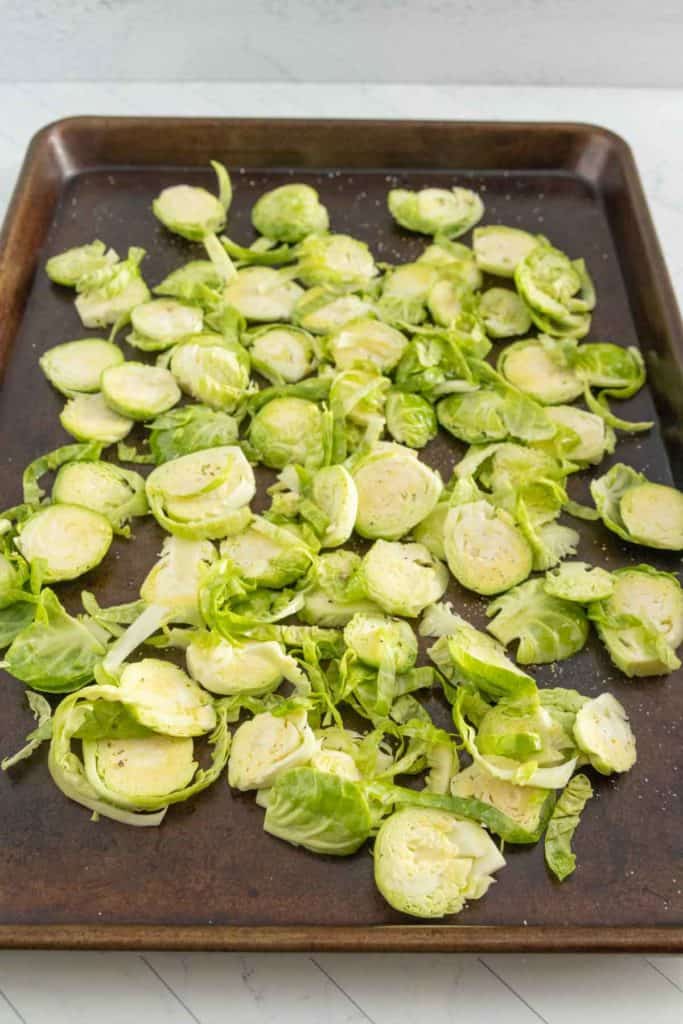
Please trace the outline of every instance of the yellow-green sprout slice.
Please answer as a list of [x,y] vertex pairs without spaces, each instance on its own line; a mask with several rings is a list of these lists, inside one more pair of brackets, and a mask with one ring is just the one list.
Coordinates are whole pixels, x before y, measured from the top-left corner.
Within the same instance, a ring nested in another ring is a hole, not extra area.
[[413,618],[419,616],[424,609],[441,598],[448,585],[448,573],[446,567],[431,555],[427,548],[420,544],[392,542],[377,540],[364,558],[362,568],[367,596],[388,614]]
[[110,522],[115,531],[121,532],[132,517],[145,515],[149,511],[145,491],[145,481],[139,474],[108,463],[85,461],[67,463],[58,470],[52,489],[52,500],[56,503],[81,505],[105,516]]
[[76,309],[84,326],[89,328],[113,325],[126,319],[134,307],[147,301],[150,297],[149,291],[141,275],[140,264],[146,251],[137,247],[131,247],[125,260],[112,263],[79,279],[76,286],[79,293],[75,301]]
[[140,724],[169,736],[197,736],[211,731],[216,726],[216,714],[211,696],[201,688],[181,669],[171,663],[153,658],[146,658],[141,661],[126,665],[121,672],[119,679],[120,700]]
[[328,339],[328,349],[338,369],[342,370],[354,368],[369,363],[375,366],[382,372],[388,372],[396,367],[408,344],[408,339],[399,331],[387,324],[369,317],[364,317],[346,324]]
[[395,441],[416,449],[422,448],[437,435],[438,429],[436,415],[431,405],[421,395],[398,391],[393,391],[388,396],[385,408],[387,430]]
[[556,435],[556,428],[547,415],[546,410],[531,398],[512,388],[496,385],[458,394],[450,394],[436,405],[438,422],[455,437],[471,444],[480,444],[516,438],[530,442],[549,441]]
[[351,536],[356,521],[358,508],[358,492],[354,479],[344,466],[336,465],[321,468],[314,475],[311,488],[312,498],[328,519],[328,524],[320,540],[322,547],[333,548],[345,543]]
[[230,786],[241,791],[267,788],[273,785],[278,776],[291,768],[306,764],[320,745],[309,724],[304,710],[297,710],[284,716],[276,716],[268,712],[261,713],[239,726],[234,734],[228,768],[228,781]]
[[608,454],[614,450],[616,439],[613,431],[599,415],[568,405],[555,405],[547,408],[546,413],[551,422],[560,428],[560,434],[564,431],[567,436],[553,440],[548,447],[557,449],[558,442],[562,445],[562,455],[574,462],[597,465]]
[[216,550],[208,540],[189,540],[173,536],[164,538],[160,559],[147,575],[140,590],[140,596],[148,605],[166,608],[167,621],[182,622],[192,625],[199,625],[201,621],[198,603],[198,591],[203,573],[217,558]]
[[247,507],[255,493],[254,473],[239,446],[222,446],[189,454],[162,464],[148,476],[146,486],[148,500],[153,515],[164,529],[187,539],[216,539],[240,532],[247,524],[251,515]]
[[503,509],[494,508],[486,499],[467,503],[450,509],[444,523],[444,547],[449,568],[461,585],[482,595],[493,595],[507,590],[526,579],[533,569],[533,551],[527,540],[510,515]]
[[576,603],[548,594],[542,578],[534,578],[518,585],[489,604],[486,611],[487,616],[492,617],[487,628],[505,647],[518,640],[516,659],[520,664],[546,664],[569,658],[583,648],[588,637],[589,623],[582,608]]
[[117,739],[83,740],[83,761],[87,780],[101,799],[126,807],[144,809],[151,803],[162,807],[170,795],[190,785],[198,766],[194,758],[194,746],[191,738],[162,735]]
[[271,190],[263,194],[254,205],[251,216],[253,226],[261,234],[276,241],[294,243],[299,242],[310,234],[318,234],[326,232],[329,226],[329,217],[326,209],[320,202],[317,191],[307,184],[291,183]]
[[369,248],[364,242],[344,234],[330,234],[328,235],[310,235],[300,243],[297,276],[307,287],[320,286],[352,291],[364,291],[369,288],[378,271]]
[[384,409],[387,396],[391,388],[391,381],[377,370],[349,369],[336,374],[330,387],[329,398],[331,408],[336,418],[342,418],[361,427],[373,426],[379,433],[384,424]]
[[617,463],[603,476],[592,481],[590,485],[591,493],[604,524],[611,530],[627,541],[659,549],[678,551],[683,550],[683,493],[673,487],[652,483],[647,477],[622,463]]
[[435,323],[446,327],[453,323],[462,313],[469,312],[473,304],[472,286],[467,282],[456,278],[442,277],[430,289],[427,299],[427,307]]
[[310,762],[312,768],[319,772],[324,772],[334,775],[351,782],[359,782],[363,777],[352,755],[342,750],[328,749],[323,748],[316,751],[313,755]]
[[45,269],[48,277],[55,283],[73,288],[85,276],[101,270],[116,263],[118,259],[116,252],[111,249],[107,250],[106,245],[98,239],[91,243],[72,248],[47,260]]
[[214,196],[204,188],[186,185],[171,186],[163,190],[153,202],[152,209],[155,216],[170,231],[192,241],[201,241],[206,235],[218,232],[225,226],[227,211],[230,205],[232,195],[230,181],[227,171],[220,163],[212,161],[212,166],[218,179],[219,197]]
[[512,385],[545,405],[555,405],[571,402],[583,392],[583,382],[573,367],[569,351],[561,342],[541,334],[538,338],[516,342],[505,348],[498,359],[498,369]]
[[64,395],[70,396],[74,393],[93,393],[99,391],[101,374],[106,369],[124,362],[123,354],[116,344],[97,338],[84,338],[55,346],[47,350],[39,360],[42,371],[53,386]]
[[382,294],[377,306],[378,315],[389,322],[396,321],[418,324],[424,320],[426,315],[426,301],[432,287],[439,279],[439,269],[425,261],[400,265],[387,272],[382,282]]
[[[461,678],[471,681],[494,699],[506,697],[534,697],[536,689],[534,680],[510,660],[499,643],[455,614],[451,612],[449,632],[444,635],[444,639],[430,651],[430,657],[439,664],[444,646],[452,664]],[[433,624],[426,615],[420,631],[424,633],[431,626],[430,632],[434,632]]]
[[142,304],[132,309],[130,318],[133,331],[127,337],[128,344],[145,351],[159,351],[167,349],[185,337],[201,332],[203,325],[203,313],[198,307],[187,305],[171,298],[156,298]]
[[506,863],[495,844],[482,827],[471,821],[461,820],[446,812],[429,808],[410,807],[398,811],[383,822],[376,839],[374,849],[374,871],[377,888],[388,903],[399,912],[422,918],[438,918],[460,912],[467,901],[482,898],[492,883],[494,873],[502,868]]
[[123,440],[130,432],[134,425],[134,420],[111,409],[101,393],[78,395],[67,402],[59,417],[63,428],[76,439],[84,442],[93,441],[108,445]]
[[450,238],[457,238],[474,226],[482,217],[484,210],[484,205],[477,194],[465,188],[455,187],[449,190],[438,188],[426,188],[415,192],[403,189],[390,190],[388,196],[388,208],[394,219],[402,226],[412,231],[433,235],[440,233]]
[[559,336],[563,331],[572,331],[575,321],[579,320],[595,306],[595,292],[583,260],[571,261],[561,250],[553,248],[544,238],[516,265],[514,277],[517,289],[529,308],[535,323],[539,313],[541,320],[551,320],[561,329],[556,332]]
[[213,409],[234,412],[248,393],[250,382],[250,359],[246,350],[237,342],[223,340],[219,335],[203,334],[191,338],[176,346],[171,354],[170,371],[184,392]]
[[228,558],[245,578],[268,587],[281,588],[298,580],[312,565],[312,553],[294,532],[255,515],[246,528],[221,542],[220,555]]
[[360,457],[351,470],[358,493],[358,509],[355,527],[360,536],[372,539],[398,540],[427,516],[436,505],[443,488],[440,475],[418,459],[416,451],[390,442],[377,442],[366,455]]
[[55,504],[41,509],[28,518],[20,527],[15,543],[20,552],[30,565],[40,565],[41,577],[45,583],[74,579],[97,566],[107,554],[113,538],[113,531],[110,521],[99,513],[83,507],[67,504]]
[[549,595],[569,601],[585,604],[605,599],[611,595],[615,587],[615,577],[602,568],[579,561],[567,561],[545,574],[544,589]]
[[356,852],[371,835],[373,821],[367,799],[361,787],[334,773],[317,770],[313,767],[298,767],[279,775],[269,793],[264,824],[264,831],[297,846],[301,846],[319,854],[346,856]]
[[291,464],[301,465],[316,469],[324,462],[323,415],[315,402],[296,397],[274,398],[261,408],[253,418],[249,432],[249,441],[260,461],[274,469],[281,469]]
[[622,773],[629,770],[636,763],[636,742],[625,711],[619,701],[610,693],[603,693],[598,697],[585,703],[577,713],[574,725],[574,735],[578,746],[588,758],[592,766],[602,774]]
[[168,410],[180,400],[181,392],[172,374],[166,369],[135,362],[126,362],[103,371],[101,379],[101,389],[106,402],[115,412],[134,420],[148,420]]
[[310,334],[306,331],[296,327],[275,325],[266,327],[254,334],[251,339],[250,354],[253,368],[273,384],[296,383],[311,373],[315,365],[315,348]]
[[239,271],[226,287],[224,293],[224,301],[235,309],[249,321],[262,322],[274,321],[278,322],[291,320],[295,306],[303,294],[303,289],[286,274],[272,268],[262,267],[248,267]]
[[[495,778],[479,765],[473,763],[452,777],[449,790],[453,796],[475,799],[491,806],[509,821],[504,822],[506,841],[514,843],[535,843],[543,834],[555,804],[555,795],[553,790],[530,786],[519,786],[505,780]],[[490,827],[495,827],[493,820]]]
[[316,335],[331,333],[350,321],[363,317],[372,311],[372,303],[354,294],[339,295],[321,286],[316,286],[303,293],[297,302],[293,315],[294,323]]
[[525,304],[516,293],[508,289],[493,287],[484,292],[479,302],[479,314],[483,321],[488,335],[493,338],[502,339],[525,334],[532,327],[532,322]]
[[418,650],[416,637],[410,624],[401,619],[395,619],[385,616],[356,613],[345,627],[344,638],[347,647],[351,649],[363,663],[378,669],[384,664],[390,663],[395,671],[399,673],[407,672],[416,662]]
[[246,641],[239,645],[210,632],[200,632],[194,635],[186,650],[187,666],[190,675],[207,690],[218,695],[232,695],[243,694],[259,696],[275,691],[285,678],[294,683],[301,683],[301,671],[292,657],[286,654],[281,644],[276,641]]
[[166,296],[188,302],[196,302],[201,304],[205,301],[206,289],[213,290],[218,290],[223,287],[224,280],[211,260],[195,260],[189,262],[167,275],[152,291],[157,295]]
[[538,238],[520,229],[498,225],[493,226],[477,227],[473,233],[473,248],[478,265],[483,271],[503,277],[513,277],[517,265],[538,245]]
[[356,613],[374,614],[381,611],[378,605],[366,597],[364,587],[360,581],[361,557],[348,549],[344,549],[322,554],[316,561],[311,586],[305,590],[304,603],[299,613],[300,618],[304,622],[325,627],[336,627],[346,625]]

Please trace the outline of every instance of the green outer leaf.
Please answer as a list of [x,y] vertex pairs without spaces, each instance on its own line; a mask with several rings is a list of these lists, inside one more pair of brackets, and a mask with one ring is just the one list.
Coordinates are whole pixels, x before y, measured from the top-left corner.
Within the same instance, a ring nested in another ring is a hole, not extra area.
[[27,734],[25,745],[12,756],[3,758],[0,764],[0,770],[5,771],[22,760],[29,758],[36,749],[46,740],[50,739],[52,734],[52,710],[47,700],[40,694],[27,690],[26,695],[29,706],[37,722],[36,727]]
[[25,504],[38,505],[46,492],[39,485],[40,478],[47,473],[55,471],[68,462],[89,461],[96,461],[100,459],[103,445],[95,442],[90,442],[83,444],[73,444],[62,446],[39,457],[31,462],[24,471],[22,479],[23,487],[23,499]]
[[494,619],[487,625],[488,631],[506,646],[515,640],[520,640],[515,659],[521,664],[545,664],[569,658],[583,648],[588,637],[589,625],[583,609],[575,603],[551,596],[544,590],[544,579],[535,578],[521,584],[499,597],[488,605],[486,614]]
[[372,828],[372,820],[367,800],[360,785],[335,775],[308,767],[298,767],[285,772],[277,778],[270,792],[263,829],[272,835],[321,854],[344,856],[354,853],[369,838]]
[[576,857],[571,848],[571,841],[580,821],[580,817],[588,800],[594,795],[590,780],[585,774],[577,774],[568,784],[558,799],[551,817],[545,837],[544,850],[546,865],[560,882],[575,871]]

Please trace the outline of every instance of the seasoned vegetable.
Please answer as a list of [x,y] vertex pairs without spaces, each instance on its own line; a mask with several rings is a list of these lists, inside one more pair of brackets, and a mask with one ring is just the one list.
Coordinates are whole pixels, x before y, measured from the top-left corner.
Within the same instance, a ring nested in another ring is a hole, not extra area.
[[60,416],[60,421],[65,430],[78,440],[86,442],[93,441],[108,445],[123,440],[130,432],[134,425],[133,419],[123,416],[109,407],[103,395],[98,393],[78,395],[67,402]]
[[317,769],[313,766],[293,768],[278,775],[269,794],[263,829],[272,835],[320,854],[346,856],[355,852],[371,835],[373,821],[368,802],[360,786],[336,773]]
[[382,664],[390,662],[393,669],[397,672],[405,672],[414,666],[417,656],[417,642],[411,626],[401,619],[391,619],[385,616],[356,613],[346,626],[344,633],[344,639],[347,647],[355,653],[360,660],[371,667],[380,668]]
[[103,242],[97,241],[70,249],[47,260],[45,268],[47,276],[55,283],[69,287],[75,287],[84,276],[93,274],[112,265],[117,262],[118,257],[115,251],[107,248]]
[[72,504],[56,504],[39,509],[20,525],[16,543],[25,560],[40,573],[42,579],[45,583],[74,579],[97,566],[107,554],[113,538],[113,531],[110,521],[98,512]]
[[373,446],[368,453],[357,460],[351,470],[358,494],[358,508],[355,527],[362,537],[395,540],[403,536],[429,514],[437,503],[443,487],[440,476],[420,461],[413,450],[396,444],[381,442]]
[[487,333],[491,338],[502,339],[521,335],[526,333],[532,326],[531,319],[523,302],[515,292],[501,288],[490,288],[482,295],[479,307],[479,313],[484,323]]
[[607,527],[625,540],[650,547],[678,551],[683,550],[683,494],[674,488],[650,482],[647,477],[622,463],[617,463],[603,476],[590,482],[591,492],[601,518]]
[[248,392],[250,379],[250,359],[246,350],[237,342],[225,340],[219,335],[201,334],[192,337],[175,347],[170,358],[170,372],[184,392],[211,408],[231,413],[235,412]]
[[446,567],[431,555],[423,545],[412,543],[407,544],[377,540],[363,560],[362,568],[367,596],[389,614],[400,615],[411,618],[416,617],[429,605],[439,600],[447,587],[448,578]]
[[486,628],[506,647],[515,640],[519,641],[515,659],[521,664],[537,664],[548,663],[568,658],[583,648],[588,636],[588,621],[582,609],[576,603],[548,594],[543,579],[535,578],[515,587],[488,605],[486,614],[493,619]]
[[185,185],[172,186],[164,189],[152,204],[153,213],[164,226],[173,232],[192,241],[200,241],[208,234],[218,232],[224,227],[232,196],[232,191],[229,176],[224,166],[212,160],[212,166],[216,174],[220,193],[218,198],[201,187]]
[[159,659],[147,658],[139,662],[125,665],[119,676],[119,699],[141,725],[169,736],[197,736],[214,730],[216,723],[216,715],[211,697],[177,666]]
[[378,272],[373,258],[366,244],[345,234],[330,234],[328,235],[309,235],[300,243],[297,276],[307,287],[320,286],[341,290],[358,291],[366,290]]
[[281,588],[293,583],[310,568],[312,557],[309,549],[296,534],[259,516],[255,516],[244,530],[229,537],[221,543],[221,555],[229,559],[246,579],[268,587]]
[[254,369],[273,384],[294,383],[302,379],[313,371],[315,360],[315,353],[313,341],[310,335],[304,330],[288,326],[269,326],[257,332],[252,336],[250,348],[251,361]]
[[260,713],[238,727],[233,738],[228,770],[229,785],[239,790],[260,789],[271,787],[278,777],[289,769],[306,764],[318,746],[315,736],[307,721],[305,711],[295,711],[287,715],[277,717],[268,712]]
[[170,298],[161,298],[151,300],[136,307],[131,312],[130,320],[133,330],[126,338],[129,344],[144,351],[160,351],[168,348],[186,336],[198,333],[202,330],[203,318],[201,310],[195,306],[190,306]]
[[567,561],[547,573],[543,585],[547,594],[568,601],[572,601],[583,604],[601,600],[610,596],[614,589],[614,577],[602,568],[577,561]]
[[495,777],[474,763],[453,776],[449,790],[453,796],[475,799],[491,806],[510,822],[497,822],[497,829],[491,822],[491,828],[509,842],[518,843],[533,843],[539,840],[545,829],[555,804],[554,791],[530,786],[520,786]]
[[602,774],[628,771],[636,761],[636,743],[625,711],[621,704],[609,693],[603,693],[598,697],[585,703],[577,713],[574,728],[574,736],[579,747],[587,756],[592,766]]
[[448,512],[444,524],[444,547],[449,569],[461,585],[484,595],[496,594],[511,588],[528,577],[533,568],[533,553],[531,547],[511,516],[503,509],[495,509],[486,499],[455,506]]
[[257,456],[265,465],[275,469],[282,469],[289,464],[298,464],[313,469],[320,467],[325,460],[325,446],[323,414],[314,402],[299,397],[285,397],[274,399],[263,406],[253,418],[249,432],[249,440]]
[[574,350],[570,343],[542,334],[537,338],[516,342],[503,350],[498,361],[498,369],[508,381],[518,389],[545,405],[555,405],[573,401],[583,392],[583,382],[574,368],[573,354]]
[[294,681],[300,679],[300,671],[292,657],[285,653],[278,641],[248,642],[238,645],[210,632],[200,632],[193,637],[186,651],[188,671],[193,678],[211,693],[225,695],[245,694],[261,696],[278,688],[284,678]]
[[503,277],[512,277],[518,264],[537,246],[539,238],[519,229],[497,225],[496,226],[476,227],[473,233],[473,248],[478,265],[483,271]]
[[104,370],[124,362],[124,356],[119,347],[105,340],[96,338],[88,338],[66,342],[48,349],[39,360],[40,366],[48,380],[58,391],[67,396],[77,393],[93,393],[99,390],[101,376]]
[[437,420],[433,409],[429,403],[419,395],[395,391],[388,396],[385,408],[387,430],[395,441],[416,449],[423,448],[438,432]]
[[368,318],[362,318],[347,323],[330,337],[328,341],[329,351],[337,367],[342,370],[364,365],[368,363],[375,365],[381,372],[388,372],[397,365],[408,343],[407,338],[399,331],[381,321]]
[[264,193],[254,205],[251,216],[254,228],[263,235],[277,241],[297,243],[308,235],[327,232],[329,224],[327,210],[320,202],[316,190],[306,184],[288,184]]
[[146,420],[165,412],[180,400],[180,392],[172,375],[166,369],[133,362],[126,362],[118,366],[111,367],[103,372],[101,379],[102,393],[107,404],[120,415],[135,420]]
[[392,189],[388,195],[388,206],[393,217],[401,226],[413,231],[434,235],[440,233],[449,238],[456,238],[462,235],[481,219],[484,211],[483,203],[477,194],[467,189],[455,187],[450,190],[435,188],[426,188],[416,192],[403,189]]
[[280,321],[287,321],[291,319],[297,302],[303,294],[303,290],[285,274],[275,269],[264,267],[248,267],[239,271],[227,286],[224,292],[224,301],[235,309],[248,320],[257,322]]
[[210,448],[234,445],[237,440],[239,429],[237,421],[230,414],[202,405],[190,405],[171,410],[155,418],[150,425],[149,446],[155,462],[159,463],[168,461],[184,455]]
[[116,532],[126,532],[126,525],[132,517],[145,515],[148,511],[144,479],[138,474],[107,463],[86,461],[66,463],[57,473],[52,490],[52,502],[63,504],[80,505],[99,513],[107,518]]

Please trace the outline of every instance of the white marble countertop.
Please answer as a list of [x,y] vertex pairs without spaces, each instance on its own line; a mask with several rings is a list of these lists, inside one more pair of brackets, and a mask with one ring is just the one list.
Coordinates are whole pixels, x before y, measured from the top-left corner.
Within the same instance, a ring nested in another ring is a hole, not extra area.
[[[412,1024],[418,1015],[432,1024],[487,1024],[500,1017],[508,1024],[574,1024],[576,1020],[609,1024],[678,1024],[683,1018],[683,958],[611,956],[325,955],[0,952],[0,1024],[113,1024],[125,1020],[162,1024],[174,1022],[257,1024],[321,1024]],[[623,135],[633,148],[680,303],[683,294],[683,90],[595,89],[575,88],[184,83],[106,84],[0,83],[0,213],[2,217],[31,134],[47,122],[72,114],[135,114],[229,116],[288,116],[517,119],[586,121],[601,124]]]

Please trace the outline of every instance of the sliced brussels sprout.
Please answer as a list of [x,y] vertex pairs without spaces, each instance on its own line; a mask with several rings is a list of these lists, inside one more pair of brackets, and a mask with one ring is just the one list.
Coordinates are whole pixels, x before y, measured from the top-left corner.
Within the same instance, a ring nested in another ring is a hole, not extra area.
[[302,621],[325,627],[336,627],[346,625],[356,613],[372,615],[381,611],[378,605],[366,597],[363,585],[359,581],[362,562],[360,556],[345,549],[322,554],[317,560],[311,585],[305,592],[303,606],[299,614]]
[[67,397],[75,393],[93,393],[99,391],[101,374],[106,369],[124,362],[123,352],[116,345],[103,339],[87,338],[60,344],[49,349],[41,356],[39,363],[46,377],[55,388]]
[[396,442],[407,445],[412,448],[420,449],[436,436],[438,431],[437,419],[433,407],[420,395],[397,391],[389,393],[385,407],[385,411],[388,431]]
[[94,441],[107,445],[121,441],[129,434],[134,425],[133,419],[121,415],[110,408],[102,393],[77,395],[66,403],[60,417],[60,421],[64,429],[76,439],[83,442]]
[[354,294],[339,295],[321,286],[317,286],[305,292],[297,302],[293,315],[294,322],[304,329],[314,334],[326,334],[334,332],[348,322],[365,316],[372,311],[372,303]]
[[575,359],[575,368],[577,373],[585,383],[592,387],[602,387],[619,390],[619,397],[626,398],[636,393],[645,381],[645,370],[642,354],[634,347],[623,347],[607,342],[593,342],[577,347]]
[[193,740],[189,738],[160,735],[153,735],[144,737],[88,740],[83,740],[83,761],[87,780],[100,798],[120,805],[136,807],[144,800],[162,806],[170,795],[188,786],[194,777],[198,765],[194,758]]
[[513,824],[506,827],[504,839],[513,843],[533,843],[539,840],[546,828],[555,804],[555,791],[531,786],[520,786],[494,777],[474,763],[453,776],[449,789],[453,796],[476,799],[490,805]]
[[493,595],[507,590],[526,579],[533,569],[533,551],[512,517],[503,509],[494,508],[487,500],[480,500],[456,506],[449,511],[444,523],[444,547],[449,568],[461,585],[480,594]]
[[319,854],[347,856],[357,851],[371,834],[373,822],[366,797],[359,786],[335,773],[317,770],[313,767],[298,767],[278,776],[269,795],[264,824],[265,831],[296,846],[301,846]]
[[153,202],[152,209],[155,216],[170,231],[192,241],[201,241],[206,235],[220,231],[225,226],[227,211],[230,205],[232,194],[229,176],[225,168],[217,162],[212,161],[212,166],[217,176],[220,194],[218,198],[202,187],[179,185],[165,188]]
[[486,628],[506,647],[515,640],[519,641],[515,659],[521,664],[545,664],[569,658],[583,648],[588,637],[589,625],[583,609],[574,602],[550,595],[545,588],[545,581],[538,577],[518,585],[489,604],[486,614],[493,619]]
[[135,247],[130,247],[126,260],[112,262],[78,279],[77,286],[78,294],[75,304],[83,325],[88,328],[114,325],[126,320],[134,307],[147,301],[150,297],[149,291],[141,275],[140,264],[145,254],[145,250]]
[[389,661],[397,673],[407,672],[416,662],[418,650],[416,637],[411,626],[401,619],[393,619],[386,616],[361,614],[356,613],[344,629],[344,639],[347,647],[351,649],[363,663],[375,668],[379,668]]
[[536,687],[534,680],[514,664],[507,656],[499,643],[458,616],[452,615],[451,631],[429,651],[430,658],[447,671],[447,662],[442,656],[445,650],[459,677],[473,683],[491,698],[498,699],[505,697],[523,698],[535,695]]
[[577,858],[571,849],[571,841],[580,821],[580,816],[587,802],[593,795],[592,786],[587,776],[580,774],[572,778],[557,801],[546,832],[544,847],[545,862],[550,870],[560,882],[573,873]]
[[432,511],[413,529],[412,534],[414,540],[423,545],[440,561],[446,561],[446,555],[444,543],[444,531],[445,521],[450,509],[450,503],[442,497]]
[[313,754],[310,764],[315,771],[328,773],[351,782],[361,781],[362,776],[352,755],[342,750],[326,749],[320,749]]
[[365,317],[347,323],[330,337],[327,343],[329,351],[338,368],[342,370],[349,369],[371,363],[384,373],[391,371],[398,363],[408,344],[407,338],[399,331],[387,324],[369,317]]
[[571,402],[583,392],[583,383],[573,367],[573,350],[560,340],[543,335],[539,337],[516,342],[504,349],[498,360],[498,369],[512,385],[545,405],[555,405]]
[[364,242],[344,234],[330,234],[328,235],[310,235],[300,243],[297,276],[307,287],[320,286],[353,291],[363,291],[367,290],[378,271],[369,248]]
[[145,481],[139,474],[108,463],[89,461],[66,463],[58,472],[52,488],[52,501],[56,503],[83,506],[105,516],[116,532],[121,532],[132,517],[145,515],[149,512],[145,491]]
[[599,415],[567,405],[558,405],[547,408],[546,413],[551,422],[561,429],[548,447],[557,449],[561,444],[561,455],[574,462],[597,465],[608,454],[614,450],[616,439],[613,431]]
[[291,681],[299,677],[300,671],[293,658],[286,654],[281,644],[276,641],[249,641],[239,645],[210,632],[200,632],[194,635],[186,651],[187,665],[190,675],[207,690],[214,694],[225,695],[245,694],[259,696],[274,692],[286,677]]
[[248,320],[257,322],[280,321],[291,321],[295,306],[304,293],[302,288],[285,273],[268,267],[246,267],[239,271],[225,289],[224,301],[235,309]]
[[275,716],[268,712],[261,713],[239,726],[234,734],[228,768],[228,781],[231,787],[242,791],[267,788],[273,785],[278,777],[291,768],[307,764],[319,745],[302,709],[283,716]]
[[184,455],[210,448],[234,445],[238,438],[239,426],[236,420],[227,413],[201,405],[190,405],[172,410],[154,419],[150,425],[149,446],[156,463],[162,463]]
[[48,277],[55,283],[74,288],[85,275],[89,275],[115,264],[119,260],[116,252],[111,249],[107,250],[105,243],[95,239],[94,242],[70,249],[47,260],[45,269]]
[[249,441],[260,461],[271,468],[282,469],[289,464],[302,465],[312,469],[319,468],[325,460],[325,447],[323,415],[315,402],[295,397],[274,398],[260,409],[252,420],[249,431]]
[[224,340],[218,335],[202,334],[190,338],[174,348],[170,360],[170,371],[182,390],[211,408],[233,413],[248,393],[250,381],[250,360],[248,352],[237,342]]
[[571,261],[563,252],[552,247],[546,240],[542,240],[516,266],[514,276],[517,289],[528,308],[533,321],[541,331],[557,338],[582,338],[588,333],[591,320],[590,313],[595,303],[595,290],[582,260]]
[[511,388],[505,389],[491,386],[459,394],[450,394],[436,405],[438,422],[455,437],[470,444],[479,444],[515,438],[531,442],[551,439],[557,431],[548,417],[546,410],[529,397]]
[[198,604],[198,592],[201,579],[205,571],[216,561],[217,555],[214,546],[207,540],[187,540],[173,535],[164,539],[160,558],[147,575],[140,589],[140,596],[149,606],[160,606],[168,610],[167,621],[182,622],[192,625],[199,625],[201,621]]
[[[446,331],[426,328],[413,337],[396,369],[395,380],[397,387],[403,391],[422,394],[431,403],[446,394],[475,390],[478,385],[471,368],[469,359],[472,355],[480,359],[491,348],[482,327],[475,335],[461,333],[454,324]],[[473,352],[470,344],[473,340],[477,350]]]
[[166,369],[135,362],[126,362],[103,371],[101,379],[102,393],[107,404],[120,415],[135,420],[148,420],[168,410],[180,400],[181,393],[172,374]]
[[254,334],[251,339],[250,354],[253,368],[273,384],[294,383],[301,380],[313,371],[315,364],[315,353],[313,340],[307,331],[295,327],[274,325],[266,327]]
[[473,305],[472,288],[468,282],[448,277],[442,277],[433,284],[427,298],[427,307],[435,323],[447,327],[463,313],[469,312]]
[[170,532],[187,539],[222,538],[241,531],[247,524],[251,515],[247,507],[255,492],[254,473],[239,446],[222,446],[189,454],[162,464],[152,471],[146,482],[147,495],[152,513],[162,527]]
[[74,579],[97,566],[107,553],[114,537],[110,521],[99,513],[83,507],[69,504],[55,504],[40,509],[21,524],[15,543],[22,555],[30,565],[40,565],[41,578],[47,583]]
[[602,774],[622,773],[629,770],[636,763],[636,742],[623,706],[609,693],[603,693],[598,697],[586,702],[577,713],[574,728],[574,736],[579,747],[587,756],[592,766]]
[[195,302],[202,304],[207,289],[212,290],[220,290],[223,285],[223,278],[211,260],[195,260],[187,263],[171,273],[152,289],[154,293],[161,296],[166,296],[188,302]]
[[329,398],[331,408],[337,420],[344,420],[361,427],[376,425],[381,428],[384,424],[384,411],[386,399],[391,387],[391,381],[379,372],[359,369],[349,369],[336,374],[330,387]]
[[425,306],[430,290],[439,278],[439,269],[427,261],[403,264],[387,272],[383,278],[381,297],[377,305],[378,316],[388,321],[397,321],[415,324],[421,323],[425,319],[426,313]]
[[417,917],[436,918],[460,912],[466,901],[483,897],[493,881],[493,874],[506,864],[495,844],[482,827],[471,821],[461,820],[446,812],[430,808],[409,807],[398,811],[384,821],[375,840],[374,853],[375,882],[381,894],[395,910]]
[[292,531],[276,525],[259,516],[255,516],[244,530],[229,537],[222,542],[220,548],[221,556],[229,558],[245,579],[270,587],[281,588],[296,581],[310,568],[312,560],[311,552]]
[[683,494],[675,488],[650,482],[647,477],[622,463],[617,463],[603,476],[592,481],[590,485],[591,492],[601,518],[606,526],[625,540],[654,548],[677,551],[683,550]]
[[520,229],[497,225],[478,227],[473,231],[473,248],[478,265],[483,271],[503,277],[513,277],[517,266],[538,244],[538,238]]
[[547,573],[543,585],[547,594],[564,600],[585,604],[607,598],[612,594],[615,584],[614,576],[602,568],[578,561],[568,561]]
[[379,539],[372,546],[364,558],[362,568],[367,596],[388,614],[416,618],[428,606],[441,598],[448,585],[448,573],[446,567],[431,555],[427,548],[420,544],[391,542]]
[[396,222],[409,230],[432,235],[440,233],[449,238],[456,238],[464,234],[480,220],[484,211],[484,205],[477,194],[465,188],[455,187],[449,190],[438,188],[426,188],[415,192],[403,189],[389,190],[388,201],[389,210]]
[[211,731],[216,726],[216,715],[211,696],[202,689],[181,669],[171,663],[152,658],[148,658],[124,666],[119,679],[120,700],[128,709],[136,721],[150,729],[171,736],[197,736]]
[[354,479],[345,467],[338,465],[321,468],[314,474],[311,491],[313,500],[326,516],[329,521],[320,540],[322,547],[338,547],[350,538],[356,521],[358,509],[358,493]]
[[293,183],[278,187],[263,194],[254,205],[251,216],[253,226],[261,234],[276,241],[296,243],[311,234],[320,234],[326,232],[329,226],[329,217],[326,209],[320,202],[317,191],[309,185]]
[[378,442],[355,462],[351,470],[358,493],[358,509],[355,527],[360,536],[373,539],[397,540],[408,532],[428,515],[436,505],[443,488],[439,474],[420,461],[413,450],[390,442]]
[[144,303],[134,308],[131,312],[130,318],[133,330],[126,338],[129,344],[144,351],[159,351],[167,349],[185,337],[201,332],[203,325],[203,313],[198,307],[184,304],[172,298],[157,298]]
[[523,301],[516,293],[508,289],[493,287],[484,292],[479,302],[479,313],[484,323],[488,336],[497,339],[503,339],[526,334],[532,325],[531,318]]

